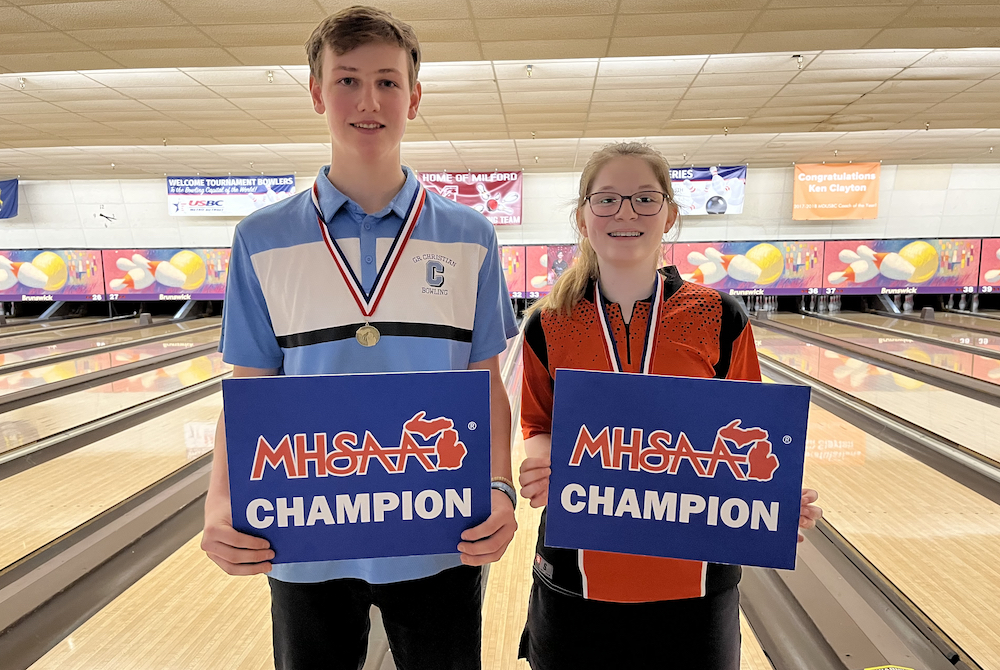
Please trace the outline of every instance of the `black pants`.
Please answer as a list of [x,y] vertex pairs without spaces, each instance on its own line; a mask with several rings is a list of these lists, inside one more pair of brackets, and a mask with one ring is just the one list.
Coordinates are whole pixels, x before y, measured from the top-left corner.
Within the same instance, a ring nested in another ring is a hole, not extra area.
[[737,587],[703,598],[645,603],[606,603],[558,593],[536,580],[531,591],[527,624],[522,637],[519,657],[528,659],[532,670],[575,670],[619,668],[725,670],[740,670],[739,594]]
[[272,629],[276,670],[360,670],[365,662],[370,624],[369,609],[374,603],[380,610],[397,670],[479,670],[481,666],[481,610],[482,604],[481,567],[459,566],[423,579],[387,584],[372,584],[356,579],[341,579],[318,583],[288,583],[269,578],[272,600]]

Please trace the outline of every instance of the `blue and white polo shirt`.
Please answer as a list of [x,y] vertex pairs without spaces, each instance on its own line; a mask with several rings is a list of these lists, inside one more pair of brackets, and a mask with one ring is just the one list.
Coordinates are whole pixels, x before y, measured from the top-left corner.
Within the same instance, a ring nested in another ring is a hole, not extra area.
[[[421,213],[373,315],[364,318],[325,241],[308,190],[249,215],[236,228],[229,268],[220,349],[226,362],[241,366],[278,369],[288,375],[467,369],[470,363],[486,360],[502,352],[517,328],[500,263],[495,233],[488,219],[471,209],[428,191]],[[384,210],[370,216],[328,182],[328,165],[317,176],[318,199],[331,237],[336,241],[365,291],[370,291],[418,189],[417,179],[409,169],[402,189]],[[375,584],[423,578],[460,564],[459,554],[441,555],[274,565],[271,574],[276,579],[293,582],[315,582],[338,578],[359,578]],[[382,337],[376,346],[364,348],[355,339],[355,331],[368,320],[379,329]]]

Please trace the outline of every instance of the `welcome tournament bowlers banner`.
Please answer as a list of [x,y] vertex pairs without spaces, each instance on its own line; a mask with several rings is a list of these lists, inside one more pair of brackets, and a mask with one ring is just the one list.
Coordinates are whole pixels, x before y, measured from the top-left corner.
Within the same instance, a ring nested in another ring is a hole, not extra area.
[[229,379],[222,382],[233,524],[237,530],[269,540],[278,563],[445,553],[457,553],[461,532],[486,520],[491,511],[489,374],[485,371],[298,376]]
[[268,205],[289,197],[295,193],[295,175],[268,176],[264,175],[222,176],[217,177],[185,176],[167,177],[168,213],[173,216],[245,216]]
[[586,371],[557,370],[555,386],[550,483],[545,544],[550,546],[788,569],[794,569],[810,390],[806,387],[734,381]]

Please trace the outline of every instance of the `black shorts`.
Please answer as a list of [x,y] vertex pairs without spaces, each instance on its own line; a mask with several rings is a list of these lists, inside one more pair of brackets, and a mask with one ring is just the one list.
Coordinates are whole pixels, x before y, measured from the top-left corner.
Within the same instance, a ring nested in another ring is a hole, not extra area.
[[477,567],[459,566],[426,578],[388,584],[370,584],[360,579],[339,579],[318,583],[290,583],[269,578],[272,600],[272,630],[276,670],[360,670],[364,665],[368,644],[370,605],[379,607],[397,670],[480,670],[481,664],[482,569]]
[[535,579],[530,598],[527,623],[521,639],[519,658],[526,658],[533,670],[574,670],[619,668],[725,670],[740,670],[739,592],[736,586],[704,598],[644,603],[612,603],[590,600],[557,592]]

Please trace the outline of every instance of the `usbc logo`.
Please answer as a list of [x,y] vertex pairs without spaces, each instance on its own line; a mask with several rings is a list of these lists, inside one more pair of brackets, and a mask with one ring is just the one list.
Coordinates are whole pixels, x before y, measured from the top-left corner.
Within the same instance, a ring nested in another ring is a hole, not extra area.
[[191,207],[222,207],[222,200],[191,200],[186,204]]

